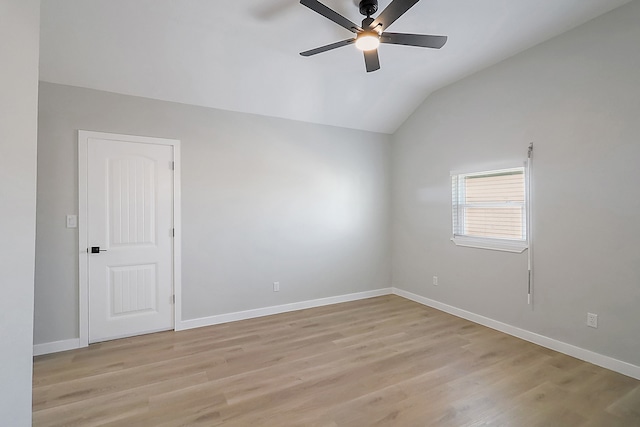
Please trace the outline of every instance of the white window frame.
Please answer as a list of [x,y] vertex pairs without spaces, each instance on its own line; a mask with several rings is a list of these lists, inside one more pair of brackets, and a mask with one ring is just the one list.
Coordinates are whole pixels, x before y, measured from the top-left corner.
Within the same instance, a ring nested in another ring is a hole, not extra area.
[[[527,193],[528,185],[527,186],[528,175],[526,167],[521,166],[511,168],[462,173],[463,172],[451,172],[452,187],[454,177],[457,178],[458,186],[454,194],[453,187],[452,190],[452,242],[459,246],[501,251],[517,253],[521,253],[528,249],[529,243],[528,241],[529,231],[527,220],[529,213],[529,198]],[[463,224],[463,219],[458,217],[456,222],[453,215],[462,215],[462,211],[454,208],[460,204],[460,195],[464,195],[464,191],[460,187],[461,177],[490,175],[508,173],[517,171],[523,173],[525,180],[525,199],[522,218],[525,235],[524,239],[490,238],[492,237],[471,236],[457,233],[460,231],[455,229],[456,224]],[[458,200],[453,199],[458,195]]]

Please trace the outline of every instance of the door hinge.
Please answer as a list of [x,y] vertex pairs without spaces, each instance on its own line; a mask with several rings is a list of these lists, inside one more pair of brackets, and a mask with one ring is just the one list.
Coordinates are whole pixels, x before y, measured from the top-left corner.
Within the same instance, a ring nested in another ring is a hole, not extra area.
[[174,237],[175,237],[175,228],[172,228],[171,232],[171,236]]
[[175,170],[175,161],[171,161],[170,164],[170,168],[171,170]]
[[175,294],[173,295],[172,296],[172,303],[175,304],[176,300]]

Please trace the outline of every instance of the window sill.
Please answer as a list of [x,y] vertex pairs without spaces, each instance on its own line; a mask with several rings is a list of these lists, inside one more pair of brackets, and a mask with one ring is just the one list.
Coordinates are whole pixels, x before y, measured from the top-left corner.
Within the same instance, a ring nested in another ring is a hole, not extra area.
[[463,236],[454,236],[451,240],[458,246],[469,247],[483,249],[517,253],[521,253],[528,249],[528,242],[524,241],[517,241],[502,239],[498,239]]

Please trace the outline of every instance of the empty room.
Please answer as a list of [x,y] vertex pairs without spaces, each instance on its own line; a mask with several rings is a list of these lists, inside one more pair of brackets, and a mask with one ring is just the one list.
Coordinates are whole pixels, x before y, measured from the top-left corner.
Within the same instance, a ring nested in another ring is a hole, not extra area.
[[0,425],[5,426],[581,426],[640,426],[640,246],[640,61],[640,0],[235,0],[0,0],[0,110],[3,298],[1,306]]

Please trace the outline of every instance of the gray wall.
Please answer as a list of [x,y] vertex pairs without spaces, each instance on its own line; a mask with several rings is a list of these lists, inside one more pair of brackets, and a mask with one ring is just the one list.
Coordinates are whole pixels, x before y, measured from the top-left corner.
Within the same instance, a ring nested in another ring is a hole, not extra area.
[[[433,94],[394,135],[392,155],[392,278],[398,288],[640,366],[640,189],[640,42],[640,2],[636,1]],[[451,241],[450,170],[483,170],[505,163],[524,162],[529,141],[535,144],[533,183],[533,224],[535,244],[535,302],[533,310],[526,303],[527,266],[526,255],[457,247]],[[585,325],[587,311],[599,314],[599,329],[591,329]],[[439,275],[439,287],[432,286],[432,275]]]
[[[194,318],[385,287],[392,283],[402,289],[640,366],[640,309],[640,251],[635,243],[640,237],[640,201],[638,197],[640,136],[640,2],[636,1],[433,94],[393,137],[130,97],[45,83],[41,83],[37,238],[35,343],[41,343],[77,337],[77,231],[64,229],[64,215],[77,212],[77,129],[176,138],[183,140],[183,278],[185,319]],[[533,213],[535,248],[534,309],[526,304],[526,255],[457,247],[451,243],[449,171],[486,169],[524,162],[528,142],[535,142]],[[585,324],[587,311],[599,314],[599,329],[589,329]],[[280,280],[282,292],[272,293],[271,282]],[[431,286],[431,276],[439,276],[439,287]]]
[[36,154],[39,33],[39,20],[40,2],[36,0],[0,0],[0,58],[4,58],[0,67],[0,183],[0,223],[2,227],[2,242],[0,246],[0,262],[2,298],[0,298],[0,340],[2,347],[0,354],[0,424],[10,426],[29,426],[31,422],[31,398],[34,278],[34,254],[36,202]]
[[[390,136],[203,108],[52,84],[41,82],[40,89],[38,157],[38,216],[37,223],[35,344],[78,337],[78,283],[77,230],[65,228],[65,214],[77,213],[77,129],[181,139],[182,152],[183,306],[184,320],[325,297],[390,287],[389,194]],[[281,281],[281,292],[272,292],[272,281]]]

